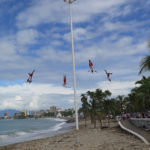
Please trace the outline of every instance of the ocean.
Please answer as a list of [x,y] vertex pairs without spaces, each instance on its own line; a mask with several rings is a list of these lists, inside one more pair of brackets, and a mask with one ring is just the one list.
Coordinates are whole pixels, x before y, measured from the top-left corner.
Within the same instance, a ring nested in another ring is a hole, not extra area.
[[65,120],[61,119],[49,118],[41,118],[35,119],[31,118],[33,119],[20,119],[4,120],[0,120],[0,146],[12,144],[20,142],[26,141],[43,138],[47,137],[51,137],[63,133],[70,131],[75,124],[73,123],[66,123]]

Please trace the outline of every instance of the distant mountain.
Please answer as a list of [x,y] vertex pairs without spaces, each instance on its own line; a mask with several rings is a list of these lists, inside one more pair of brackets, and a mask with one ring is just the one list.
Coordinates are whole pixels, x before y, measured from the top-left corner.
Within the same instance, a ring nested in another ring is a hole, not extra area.
[[0,110],[0,117],[3,117],[4,115],[4,113],[8,113],[8,116],[13,116],[15,112],[16,113],[20,111],[17,110],[9,109],[5,110]]

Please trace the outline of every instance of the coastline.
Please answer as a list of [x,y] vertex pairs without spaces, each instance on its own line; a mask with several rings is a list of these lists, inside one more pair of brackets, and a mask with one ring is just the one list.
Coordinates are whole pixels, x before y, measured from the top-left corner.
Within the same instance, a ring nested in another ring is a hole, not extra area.
[[76,132],[74,131],[70,131],[57,136],[46,138],[34,140],[31,141],[18,143],[5,146],[0,146],[0,150],[51,150],[69,150],[73,149],[80,150],[130,150],[134,149],[139,150],[148,150],[149,146],[148,146],[143,143],[138,139],[131,135],[126,134],[121,131],[118,127],[117,122],[111,122],[109,128],[101,129],[99,128],[99,124],[98,124],[96,129],[93,128],[93,125],[90,124],[90,121],[88,121],[88,124],[86,128],[84,126],[84,121],[80,122],[79,138],[79,142],[80,143],[76,144],[75,136],[76,138]]
[[[34,140],[50,137],[56,136],[67,132],[71,131],[74,125],[74,123],[70,123],[68,124],[65,119],[53,118],[41,118],[37,120],[35,120],[33,119],[25,121],[24,122],[24,118],[21,123],[17,121],[9,122],[9,125],[11,122],[12,126],[16,125],[16,127],[11,129],[9,127],[7,133],[1,129],[0,131],[2,131],[0,137],[0,146],[3,146],[18,143]],[[20,129],[18,127],[22,125],[22,123],[27,124],[31,122],[32,123],[31,127],[30,125],[25,126]],[[2,122],[2,126],[6,125],[4,124],[7,123],[8,125],[8,122]],[[43,123],[42,124],[42,125],[39,124]],[[9,131],[13,130],[12,131],[12,132]],[[53,122],[54,119],[54,124]],[[35,125],[38,124],[40,125]]]

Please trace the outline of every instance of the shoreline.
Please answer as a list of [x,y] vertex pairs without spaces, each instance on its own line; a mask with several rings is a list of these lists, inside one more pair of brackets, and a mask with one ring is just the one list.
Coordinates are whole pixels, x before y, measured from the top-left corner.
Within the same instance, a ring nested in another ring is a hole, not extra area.
[[84,126],[84,121],[80,122],[79,138],[79,142],[80,143],[76,144],[76,132],[74,131],[70,131],[66,133],[52,137],[44,138],[30,141],[13,144],[5,146],[0,146],[0,150],[51,150],[72,150],[70,149],[82,150],[130,150],[134,149],[139,150],[148,150],[149,146],[148,146],[143,143],[138,139],[133,136],[123,133],[120,128],[118,128],[117,122],[111,122],[109,128],[101,129],[99,128],[99,124],[97,124],[97,128],[95,129],[94,130],[93,125],[90,124],[90,121],[88,121],[88,124],[86,128]]
[[[40,139],[51,137],[53,137],[70,131],[74,129],[71,129],[74,127],[74,123],[67,123],[65,119],[60,119],[58,118],[53,120],[61,121],[59,122],[53,126],[51,126],[47,128],[43,128],[39,130],[32,130],[28,128],[30,130],[26,131],[24,130],[20,131],[20,130],[13,132],[9,134],[4,134],[0,135],[0,146],[5,146],[18,143],[30,141]],[[49,117],[48,119],[50,119]]]

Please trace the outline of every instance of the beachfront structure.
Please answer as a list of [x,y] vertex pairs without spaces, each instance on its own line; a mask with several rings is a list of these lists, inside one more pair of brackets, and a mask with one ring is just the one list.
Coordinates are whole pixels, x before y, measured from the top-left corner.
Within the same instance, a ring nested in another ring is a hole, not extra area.
[[7,119],[8,117],[8,113],[4,113],[4,119]]
[[43,110],[39,110],[41,111],[34,111],[33,114],[34,117],[40,117],[44,115],[45,111]]
[[45,110],[44,113],[46,114],[50,112],[50,110]]
[[14,118],[16,119],[21,118],[25,118],[25,113],[23,112],[17,112],[19,113],[15,113],[13,117]]

